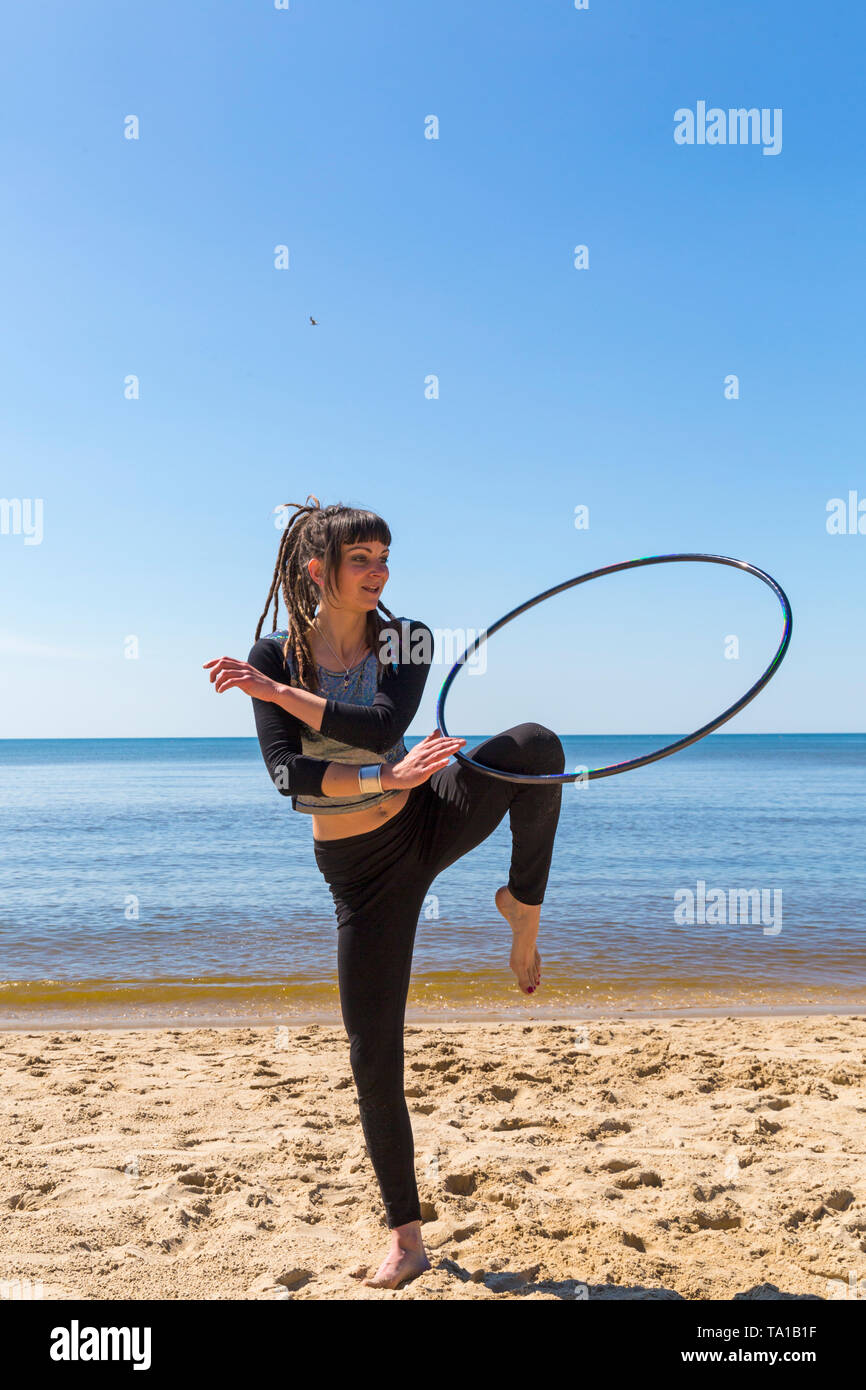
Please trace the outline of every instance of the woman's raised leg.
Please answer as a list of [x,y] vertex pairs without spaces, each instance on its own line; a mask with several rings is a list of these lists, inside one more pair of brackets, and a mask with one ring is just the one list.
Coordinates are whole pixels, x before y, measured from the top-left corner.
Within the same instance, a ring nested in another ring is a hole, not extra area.
[[[548,880],[561,805],[561,784],[524,784],[491,778],[457,761],[434,773],[425,787],[425,837],[421,856],[434,877],[490,836],[508,810],[512,835],[512,851],[508,883],[496,890],[495,905],[512,927],[513,938],[510,965],[523,992],[532,993],[540,980],[540,959],[536,946],[541,906]],[[564,772],[565,752],[557,735],[540,724],[526,723],[507,729],[466,752],[477,761],[501,770],[537,774]]]
[[[425,786],[427,795],[424,860],[435,876],[486,839],[508,810],[512,835],[512,851],[508,888],[521,903],[541,905],[547,884],[561,805],[561,784],[524,784],[491,778],[457,761],[434,773]],[[506,730],[465,751],[472,759],[499,770],[534,774],[561,773],[565,765],[564,749],[556,734],[537,723],[525,723]]]

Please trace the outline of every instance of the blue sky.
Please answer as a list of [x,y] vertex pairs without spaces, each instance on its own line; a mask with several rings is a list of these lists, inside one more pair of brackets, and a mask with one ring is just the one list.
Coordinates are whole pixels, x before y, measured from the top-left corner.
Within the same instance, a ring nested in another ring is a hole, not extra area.
[[[2,77],[4,309],[0,497],[42,500],[40,544],[9,527],[0,537],[0,733],[7,737],[250,735],[249,698],[214,695],[200,663],[224,653],[246,658],[272,573],[278,539],[272,509],[310,494],[378,510],[394,532],[387,606],[442,631],[478,630],[537,592],[595,567],[641,555],[696,551],[746,558],[777,577],[794,606],[794,640],[777,677],[725,731],[862,731],[866,660],[862,623],[866,534],[827,534],[827,501],[866,493],[863,439],[864,361],[862,12],[803,3],[602,3],[577,12],[570,0],[349,3],[150,3],[15,7],[6,17]],[[448,704],[450,732],[489,732],[521,719],[541,719],[562,732],[688,732],[730,703],[763,670],[781,636],[781,609],[763,584],[725,567],[680,564],[645,569],[577,588],[490,639],[487,671],[459,676]],[[781,153],[765,156],[760,145],[676,145],[673,113],[698,104],[783,110]],[[428,732],[447,663],[436,663],[412,734]],[[289,270],[274,269],[275,246],[289,246]],[[575,246],[589,247],[589,268],[574,269]],[[724,398],[727,375],[739,377],[739,400]],[[729,634],[740,638],[739,660],[723,656]],[[139,139],[123,138],[127,116],[139,117]],[[589,507],[589,528],[574,528],[576,506]],[[139,378],[140,399],[124,399],[128,376]],[[123,657],[128,636],[139,639],[138,660]],[[439,118],[438,140],[424,138],[428,116]],[[438,377],[439,399],[424,397],[429,376]]]

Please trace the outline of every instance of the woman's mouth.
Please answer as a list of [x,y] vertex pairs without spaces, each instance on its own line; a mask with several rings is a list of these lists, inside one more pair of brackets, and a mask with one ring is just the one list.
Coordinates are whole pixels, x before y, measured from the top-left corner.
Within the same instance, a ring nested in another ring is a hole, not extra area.
[[366,592],[377,595],[380,592],[381,586],[361,586]]

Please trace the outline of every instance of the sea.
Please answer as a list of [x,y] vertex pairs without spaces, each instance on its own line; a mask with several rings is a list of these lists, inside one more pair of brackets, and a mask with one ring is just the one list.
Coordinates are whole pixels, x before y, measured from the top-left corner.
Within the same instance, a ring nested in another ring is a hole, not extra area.
[[[539,936],[543,980],[537,996],[522,995],[508,966],[511,931],[494,907],[494,891],[509,875],[510,829],[507,815],[485,842],[433,881],[418,922],[406,1020],[708,1014],[866,1012],[866,734],[714,734],[679,752],[629,772],[566,784]],[[0,1028],[340,1022],[334,905],[313,856],[311,817],[295,812],[270,782],[256,738],[0,740]],[[563,736],[567,768],[596,768],[643,755],[678,736]]]

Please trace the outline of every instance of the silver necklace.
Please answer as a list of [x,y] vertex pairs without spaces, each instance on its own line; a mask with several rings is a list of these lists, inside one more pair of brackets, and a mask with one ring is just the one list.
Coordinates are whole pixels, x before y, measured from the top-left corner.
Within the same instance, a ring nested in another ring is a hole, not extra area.
[[[318,633],[332,652],[339,664],[343,667],[345,674],[343,682],[343,690],[348,688],[350,677],[350,673],[353,663],[348,667],[344,663],[329,642],[325,635],[318,626],[314,624]],[[359,655],[366,643],[366,636],[362,642],[356,655]]]

